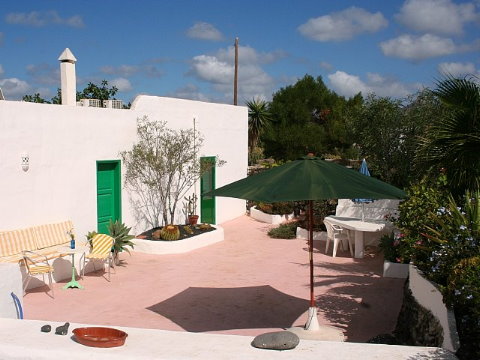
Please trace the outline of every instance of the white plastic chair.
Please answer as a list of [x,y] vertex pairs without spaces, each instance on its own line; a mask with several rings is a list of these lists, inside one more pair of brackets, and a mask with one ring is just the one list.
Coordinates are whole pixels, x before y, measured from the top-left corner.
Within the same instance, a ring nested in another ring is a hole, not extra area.
[[339,226],[331,223],[327,220],[323,220],[327,230],[327,236],[325,253],[327,254],[328,252],[330,241],[333,241],[333,257],[336,257],[339,241],[344,251],[347,245],[353,258],[353,244],[352,244],[347,230],[342,228]]

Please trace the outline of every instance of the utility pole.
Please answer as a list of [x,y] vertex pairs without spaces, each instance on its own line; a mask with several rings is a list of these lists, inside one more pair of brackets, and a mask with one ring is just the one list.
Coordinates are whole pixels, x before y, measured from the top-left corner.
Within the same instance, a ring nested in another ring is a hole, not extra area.
[[237,105],[238,85],[238,45],[239,39],[237,36],[235,39],[235,61],[234,80],[234,105]]

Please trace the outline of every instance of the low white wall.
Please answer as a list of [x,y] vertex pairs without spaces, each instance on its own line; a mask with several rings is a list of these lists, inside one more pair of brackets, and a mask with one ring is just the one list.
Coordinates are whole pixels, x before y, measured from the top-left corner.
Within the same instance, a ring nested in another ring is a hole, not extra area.
[[[304,239],[308,240],[308,235],[309,237],[308,230],[300,227],[297,227],[296,232],[296,238]],[[314,230],[313,235],[313,240],[321,240],[326,241],[327,239],[327,233],[326,231],[322,231],[316,232]]]
[[[260,360],[287,359],[318,360],[319,358],[327,360],[339,359],[352,360],[389,359],[456,359],[456,357],[445,350],[437,348],[337,342],[306,340],[302,340],[294,350],[276,351],[255,348],[251,346],[253,336],[242,336],[168,331],[151,329],[115,327],[128,333],[124,346],[111,348],[99,348],[83,346],[72,339],[72,329],[89,325],[72,323],[66,336],[54,335],[53,330],[64,323],[44,321],[3,319],[0,322],[0,359],[43,360],[61,359],[78,360],[90,359],[117,360],[131,359],[142,360],[160,359],[167,360],[179,359],[212,360],[222,359],[241,360]],[[45,324],[52,325],[52,333],[40,333],[40,327]]]
[[155,241],[144,239],[134,239],[131,241],[135,244],[134,249],[135,252],[139,252],[153,254],[175,254],[184,253],[210,245],[224,240],[224,232],[223,227],[215,226],[216,230],[211,231],[181,240],[173,241]]
[[411,291],[417,302],[425,308],[431,311],[434,316],[439,320],[444,332],[444,340],[442,346],[444,348],[454,352],[458,349],[460,344],[456,327],[455,317],[453,311],[447,308],[443,302],[443,296],[434,284],[423,277],[421,271],[417,269],[414,265],[409,265],[409,286]]
[[23,306],[23,300],[22,277],[18,264],[0,263],[0,318],[10,318],[17,319],[17,312],[15,304],[11,295],[12,291],[19,299],[22,306]]
[[383,266],[383,277],[398,278],[407,278],[409,274],[409,264],[394,263],[389,261],[385,260]]
[[251,217],[256,220],[267,223],[272,224],[280,224],[293,218],[294,214],[281,215],[269,214],[263,212],[259,210],[255,207],[251,207],[250,210],[250,217]]

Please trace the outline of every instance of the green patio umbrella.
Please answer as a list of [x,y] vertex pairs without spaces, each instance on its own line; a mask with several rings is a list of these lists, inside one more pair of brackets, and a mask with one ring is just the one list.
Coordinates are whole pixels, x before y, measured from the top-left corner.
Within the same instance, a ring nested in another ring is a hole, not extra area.
[[[406,196],[405,192],[389,184],[334,163],[325,161],[311,155],[299,159],[229,184],[209,192],[204,195],[231,197],[250,200],[266,202],[295,201],[309,201],[308,211],[309,237],[308,241],[310,266],[310,305],[309,314],[316,314],[316,306],[314,297],[313,268],[313,200],[351,198],[388,199],[400,199]],[[312,315],[306,325],[308,330]]]

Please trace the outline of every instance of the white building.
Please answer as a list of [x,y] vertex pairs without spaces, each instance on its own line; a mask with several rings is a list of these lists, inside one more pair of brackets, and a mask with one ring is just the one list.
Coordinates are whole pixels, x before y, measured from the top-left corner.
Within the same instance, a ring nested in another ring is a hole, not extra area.
[[[140,95],[134,101],[130,109],[103,108],[79,106],[65,95],[65,103],[61,105],[42,104],[0,100],[0,230],[9,230],[72,219],[77,237],[82,238],[88,231],[97,230],[100,219],[105,215],[120,219],[137,233],[147,230],[137,217],[130,203],[130,195],[124,188],[123,168],[119,153],[130,149],[136,140],[136,119],[146,116],[151,120],[167,121],[167,126],[173,129],[191,129],[195,118],[196,127],[204,137],[203,147],[198,150],[198,158],[218,156],[227,163],[215,169],[213,183],[218,187],[247,176],[247,148],[248,114],[246,107],[161,97]],[[200,213],[200,221],[220,223],[241,215],[245,212],[245,203],[241,200],[226,198],[217,198],[210,213]],[[67,48],[59,58],[61,64],[62,94],[74,94],[76,90],[71,88],[75,83],[75,57]],[[199,203],[205,200],[200,198]]]

